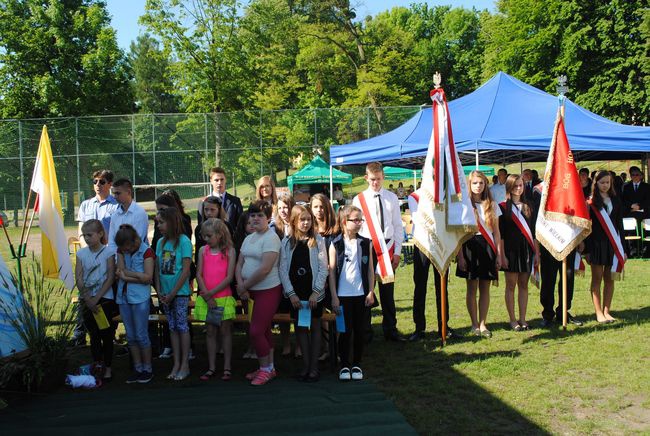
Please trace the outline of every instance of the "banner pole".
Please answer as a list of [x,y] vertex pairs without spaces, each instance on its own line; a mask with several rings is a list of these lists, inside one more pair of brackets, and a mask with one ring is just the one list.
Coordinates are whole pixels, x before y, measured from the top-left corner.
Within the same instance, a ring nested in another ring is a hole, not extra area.
[[446,345],[447,331],[447,320],[448,316],[446,308],[447,304],[447,271],[440,274],[441,278],[441,303],[440,307],[441,317],[441,328],[442,346]]
[[562,308],[563,306],[562,322],[563,330],[566,330],[567,326],[568,315],[567,302],[568,298],[567,297],[567,262],[565,257],[562,262]]

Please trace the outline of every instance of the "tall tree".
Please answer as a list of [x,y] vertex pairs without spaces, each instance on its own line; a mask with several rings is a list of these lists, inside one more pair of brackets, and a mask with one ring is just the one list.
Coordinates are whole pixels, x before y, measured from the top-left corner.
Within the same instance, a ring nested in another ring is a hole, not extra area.
[[171,69],[170,53],[161,49],[159,42],[148,34],[138,36],[136,41],[131,43],[128,59],[134,78],[134,94],[139,111],[146,113],[172,113],[178,111],[178,97],[173,93],[174,85]]
[[170,51],[175,61],[172,68],[177,81],[176,86],[183,103],[183,109],[188,112],[215,112],[242,109],[241,94],[248,94],[243,88],[247,74],[245,67],[245,53],[241,51],[242,45],[238,38],[239,2],[235,0],[196,0],[191,2],[180,0],[146,0],[145,13],[140,19],[150,32],[160,39],[165,49]]
[[632,124],[648,124],[650,120],[650,84],[644,71],[647,60],[645,56],[645,45],[648,39],[642,32],[643,13],[647,13],[647,0],[614,0],[607,2],[595,0],[550,0],[543,2],[532,0],[499,0],[497,4],[498,14],[484,17],[482,39],[486,45],[483,75],[485,79],[501,69],[533,85],[551,92],[555,93],[555,77],[562,73],[567,75],[570,89],[569,97],[576,102],[601,115],[617,121]]
[[130,77],[123,52],[117,46],[115,32],[110,26],[110,21],[104,2],[95,0],[5,0],[0,6],[0,117],[36,117],[123,113],[132,111],[132,97],[129,83]]

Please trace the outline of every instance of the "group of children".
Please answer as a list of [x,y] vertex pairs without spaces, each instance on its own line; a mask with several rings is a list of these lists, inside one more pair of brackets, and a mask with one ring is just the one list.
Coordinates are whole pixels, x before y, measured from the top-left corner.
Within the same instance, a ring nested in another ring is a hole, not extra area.
[[[236,315],[236,296],[250,313],[249,339],[259,363],[258,369],[245,376],[254,385],[264,385],[277,375],[273,357],[272,322],[283,298],[289,303],[292,319],[298,320],[298,311],[310,309],[311,322],[306,326],[294,325],[304,364],[298,376],[300,381],[315,382],[320,378],[318,367],[321,345],[321,317],[325,305],[336,313],[345,310],[346,332],[339,334],[343,380],[363,379],[360,363],[364,341],[355,339],[351,360],[349,356],[351,335],[362,340],[364,312],[373,302],[372,286],[374,282],[369,240],[356,235],[364,218],[355,206],[344,207],[339,214],[338,227],[330,201],[322,195],[313,199],[311,208],[294,205],[280,217],[270,201],[263,199],[255,201],[241,218],[240,228],[234,232],[223,219],[219,205],[209,197],[203,202],[203,221],[197,230],[195,279],[198,297],[195,306],[195,319],[206,319],[208,311],[219,309],[219,319],[217,323],[205,322],[208,370],[199,377],[205,381],[217,375],[216,358],[219,343],[224,363],[221,380],[232,379],[232,323]],[[167,200],[157,199],[158,211],[156,218],[155,251],[144,242],[130,225],[122,225],[115,237],[117,254],[109,251],[103,226],[99,220],[89,220],[82,225],[82,235],[88,245],[77,252],[76,277],[83,304],[84,319],[90,333],[92,359],[103,364],[105,380],[112,378],[111,366],[115,325],[110,322],[108,328],[102,328],[96,317],[100,308],[109,321],[119,312],[124,325],[134,371],[126,383],[148,383],[152,378],[152,352],[148,329],[152,283],[158,300],[167,320],[174,365],[166,379],[183,380],[189,376],[190,331],[190,310],[193,246],[184,228],[182,206],[165,204]]]
[[[249,341],[260,366],[245,376],[252,385],[264,385],[277,376],[272,335],[273,319],[284,298],[294,320],[298,320],[301,309],[310,311],[310,320],[306,325],[294,323],[304,366],[297,376],[303,382],[319,381],[318,361],[321,349],[321,319],[324,307],[343,317],[345,330],[338,333],[340,356],[339,380],[363,380],[361,364],[370,307],[374,304],[375,273],[372,242],[358,233],[366,219],[360,208],[350,205],[340,208],[336,218],[328,197],[318,193],[312,197],[310,207],[296,205],[290,197],[277,197],[271,178],[262,178],[259,183],[257,199],[242,216],[235,230],[226,221],[218,199],[207,197],[202,204],[203,221],[195,230],[196,246],[194,250],[180,199],[157,201],[156,230],[158,234],[154,252],[138,235],[133,227],[123,224],[115,235],[116,253],[111,253],[107,247],[106,235],[100,220],[89,220],[82,225],[82,235],[88,245],[77,253],[76,278],[83,302],[84,318],[90,334],[93,360],[104,363],[106,379],[111,378],[114,326],[102,329],[96,317],[101,310],[109,320],[120,312],[135,370],[126,383],[148,383],[152,378],[152,354],[148,331],[152,283],[168,323],[173,365],[167,379],[182,380],[189,376],[191,282],[195,279],[197,294],[195,319],[206,319],[207,371],[199,377],[205,381],[217,376],[216,357],[219,345],[224,357],[221,380],[232,379],[232,323],[236,316],[237,298],[250,314]],[[467,279],[466,301],[474,335],[492,337],[487,325],[490,284],[498,279],[498,270],[505,270],[505,301],[512,329],[518,331],[529,329],[526,317],[529,279],[539,266],[539,246],[534,240],[535,208],[525,194],[522,176],[509,175],[506,182],[506,201],[498,205],[492,200],[486,176],[474,170],[469,176],[470,192],[480,230],[460,248],[457,259],[457,276]],[[607,170],[596,173],[589,202],[594,230],[583,246],[593,273],[591,288],[597,320],[604,323],[613,321],[610,311],[614,288],[612,263],[619,253],[616,242],[606,236],[613,230],[620,242],[622,234],[621,203],[613,192],[611,178]],[[515,287],[518,291],[519,312],[515,313]],[[599,294],[604,282],[602,300]]]

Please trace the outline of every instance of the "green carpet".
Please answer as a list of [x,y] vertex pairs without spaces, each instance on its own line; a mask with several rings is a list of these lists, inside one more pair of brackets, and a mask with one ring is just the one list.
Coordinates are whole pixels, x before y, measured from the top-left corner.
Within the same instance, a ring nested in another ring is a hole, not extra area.
[[62,435],[84,434],[89,435],[138,433],[242,435],[255,434],[266,435],[281,434],[298,435],[302,434],[373,435],[407,435],[416,433],[392,402],[370,382],[339,383],[332,374],[316,384],[304,384],[288,379],[278,379],[264,387],[252,387],[242,381],[223,382],[217,381],[186,386],[132,385],[113,389],[107,388],[94,391],[63,391],[15,405],[0,411],[0,428],[3,435],[21,434]]

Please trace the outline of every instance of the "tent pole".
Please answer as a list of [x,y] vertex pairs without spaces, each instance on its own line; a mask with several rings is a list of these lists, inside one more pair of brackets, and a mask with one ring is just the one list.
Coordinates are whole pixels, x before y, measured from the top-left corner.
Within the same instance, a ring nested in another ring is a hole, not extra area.
[[414,185],[413,183],[414,189],[414,190],[417,189],[417,170],[415,169],[413,169],[413,177]]
[[333,199],[333,167],[330,163],[330,201],[333,206],[334,197]]
[[478,172],[479,168],[479,157],[478,142],[476,142],[475,155],[475,168]]

